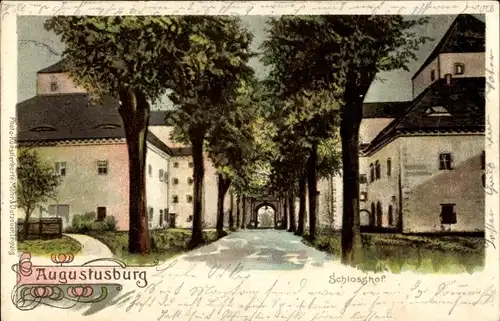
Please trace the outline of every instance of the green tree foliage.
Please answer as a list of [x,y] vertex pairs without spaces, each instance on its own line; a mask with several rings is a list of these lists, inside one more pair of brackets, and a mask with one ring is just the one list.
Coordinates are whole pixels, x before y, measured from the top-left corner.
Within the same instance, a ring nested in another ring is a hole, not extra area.
[[184,59],[182,55],[190,43],[182,17],[154,16],[99,17],[83,16],[55,16],[46,21],[45,28],[56,33],[66,46],[62,56],[66,67],[76,84],[84,86],[94,98],[101,99],[107,95],[120,100],[119,112],[123,120],[128,149],[129,167],[129,252],[134,253],[145,253],[150,251],[150,242],[146,209],[145,174],[146,141],[151,102],[155,101],[163,94],[174,86],[172,79],[178,79],[183,76],[181,66]]
[[[264,46],[266,50],[265,63],[273,67],[270,77],[275,84],[276,92],[285,98],[301,100],[305,93],[314,93],[315,98],[323,101],[315,107],[327,104],[323,107],[332,111],[336,109],[341,113],[340,132],[342,144],[343,194],[342,262],[355,265],[361,260],[361,240],[359,232],[359,183],[358,172],[359,126],[361,121],[363,101],[367,91],[378,72],[396,69],[407,69],[407,64],[415,58],[415,50],[430,38],[417,36],[415,28],[426,23],[426,19],[408,20],[400,16],[352,16],[286,16],[270,21],[270,39]],[[326,133],[331,122],[322,118],[316,118],[320,125],[316,130],[319,134]],[[326,111],[326,115],[333,117],[333,113]],[[310,182],[314,181],[314,177],[309,177]],[[315,156],[314,149],[311,158]],[[333,105],[331,109],[326,105]],[[309,187],[310,192],[315,190]]]
[[[189,143],[193,148],[194,178],[194,198],[192,239],[190,244],[193,248],[202,242],[202,188],[204,173],[204,146],[208,137],[213,133],[213,137],[222,138],[227,132],[231,132],[230,126],[234,126],[230,119],[237,119],[239,111],[236,102],[237,97],[247,89],[247,85],[253,75],[253,69],[247,65],[253,54],[250,49],[252,34],[242,26],[241,21],[238,17],[220,16],[184,16],[183,20],[189,36],[189,45],[182,54],[180,69],[181,77],[173,79],[174,84],[173,89],[169,96],[175,106],[175,110],[170,121],[174,123],[176,128],[174,135],[179,139]],[[220,164],[226,162],[217,150],[211,154],[218,154],[215,158],[224,177],[225,168]]]
[[232,181],[239,171],[243,170],[245,163],[253,152],[254,142],[253,130],[252,125],[258,115],[259,109],[255,107],[259,102],[254,89],[246,83],[237,91],[236,99],[232,103],[216,122],[212,125],[207,135],[207,146],[208,154],[217,169],[218,175],[218,187],[217,220],[216,228],[219,236],[223,236],[224,206],[224,199]]
[[[307,177],[309,193],[309,218],[310,238],[314,239],[316,234],[317,212],[316,206],[318,171],[318,147],[322,140],[328,139],[333,136],[338,124],[338,112],[340,108],[339,99],[341,91],[335,82],[326,82],[308,81],[307,76],[296,72],[294,62],[308,58],[304,56],[308,44],[304,44],[300,34],[294,34],[297,30],[297,22],[302,21],[291,17],[284,16],[278,19],[270,19],[269,39],[263,43],[264,54],[263,62],[272,68],[267,81],[281,102],[277,117],[281,131],[286,132],[296,146],[296,150],[302,151],[298,155],[307,154],[301,158]],[[293,178],[296,179],[301,178],[299,173]],[[299,216],[299,226],[303,218]],[[291,77],[292,73],[299,78]],[[295,167],[301,167],[297,163]],[[316,62],[310,61],[311,65]]]
[[249,48],[251,34],[241,26],[240,20],[234,17],[198,16],[132,16],[128,17],[53,17],[46,22],[46,29],[55,31],[66,45],[63,55],[71,74],[78,84],[82,84],[98,97],[109,95],[120,99],[120,112],[124,122],[129,152],[130,180],[130,228],[129,251],[142,253],[150,251],[150,240],[148,236],[145,197],[145,146],[150,108],[149,104],[166,92],[177,108],[174,119],[178,132],[182,132],[193,147],[194,177],[194,205],[192,247],[202,242],[201,194],[204,173],[203,160],[203,142],[211,126],[231,102],[237,90],[254,71],[246,65],[251,55]]
[[55,199],[57,195],[57,189],[61,182],[60,176],[56,175],[53,168],[44,162],[36,152],[25,149],[21,149],[18,155],[17,178],[17,202],[19,207],[22,208],[25,214],[24,227],[24,239],[28,239],[28,222],[37,205],[44,203],[51,199]]

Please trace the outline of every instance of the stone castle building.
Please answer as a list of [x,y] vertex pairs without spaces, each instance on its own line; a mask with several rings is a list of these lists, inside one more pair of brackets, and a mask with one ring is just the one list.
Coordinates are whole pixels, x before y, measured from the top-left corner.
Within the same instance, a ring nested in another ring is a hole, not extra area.
[[[485,24],[471,15],[459,15],[438,44],[412,78],[413,96],[412,101],[394,102],[365,103],[360,131],[360,201],[362,230],[389,230],[408,233],[445,232],[484,232],[485,195],[484,191],[485,169]],[[333,227],[337,229],[341,227],[342,207],[342,181],[337,175],[335,187],[325,181],[320,184],[320,221],[330,222],[327,195],[335,195],[337,202]]]
[[[55,216],[63,218],[63,227],[70,226],[73,215],[94,212],[99,221],[110,215],[116,217],[118,230],[127,230],[129,226],[128,217],[128,156],[122,120],[117,111],[118,102],[105,98],[101,104],[94,104],[89,101],[89,96],[85,89],[76,86],[62,67],[60,62],[41,70],[37,74],[37,92],[35,96],[17,105],[18,133],[19,147],[35,149],[45,161],[54,166],[54,170],[63,178],[57,192],[57,199],[40,205],[33,215],[34,217]],[[150,118],[150,124],[147,138],[146,167],[146,178],[147,208],[150,228],[180,227],[185,228],[191,227],[193,199],[191,148],[176,144],[171,140],[170,133],[173,127],[165,126],[165,111],[152,111]],[[203,219],[206,227],[214,227],[216,221],[217,185],[215,169],[206,156],[203,203]],[[24,219],[24,214],[19,208],[19,217]]]

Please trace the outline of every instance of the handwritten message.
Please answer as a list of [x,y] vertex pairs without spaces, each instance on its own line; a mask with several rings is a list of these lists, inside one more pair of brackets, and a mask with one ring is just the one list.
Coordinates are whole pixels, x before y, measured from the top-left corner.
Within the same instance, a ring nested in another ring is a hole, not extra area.
[[102,3],[90,1],[71,1],[48,3],[42,3],[33,1],[18,3],[12,1],[3,3],[1,11],[2,18],[10,14],[33,15],[78,15],[85,14],[101,16],[106,15],[149,15],[172,14],[211,15],[245,15],[264,14],[271,15],[294,14],[326,14],[330,13],[355,14],[398,14],[421,15],[447,11],[451,14],[472,13],[494,13],[497,7],[492,3],[469,1],[471,2],[435,2],[431,1],[421,2],[404,2],[396,3],[389,1],[369,2],[365,3],[346,1],[330,2],[326,1],[311,3],[300,1],[240,1],[218,2],[207,1],[175,2],[152,2],[146,1],[136,2],[132,5],[125,2],[106,2]]
[[241,265],[209,268],[201,268],[194,264],[183,271],[176,268],[176,261],[158,268],[151,283],[143,290],[136,290],[132,298],[122,305],[128,313],[147,313],[150,318],[158,321],[165,320],[305,320],[309,321],[328,320],[403,320],[404,311],[408,309],[438,306],[446,317],[459,313],[461,308],[470,307],[493,306],[497,295],[494,284],[469,284],[453,280],[427,284],[422,281],[417,281],[406,287],[395,284],[387,289],[379,288],[371,282],[354,282],[346,286],[341,282],[320,282],[312,276],[296,278],[286,276],[286,271],[281,271],[282,277],[269,278],[263,285],[261,276],[240,270]]

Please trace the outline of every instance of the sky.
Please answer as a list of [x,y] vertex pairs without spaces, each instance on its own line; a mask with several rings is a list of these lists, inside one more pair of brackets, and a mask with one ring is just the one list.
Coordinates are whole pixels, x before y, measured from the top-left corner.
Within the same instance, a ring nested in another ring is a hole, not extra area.
[[[18,16],[18,103],[36,95],[36,72],[60,60],[60,55],[64,49],[64,46],[53,32],[46,31],[43,27],[44,21],[49,17],[31,16]],[[421,46],[417,53],[417,59],[408,65],[410,71],[399,70],[388,72],[382,72],[377,75],[378,79],[373,82],[365,98],[365,102],[402,101],[411,100],[412,94],[411,77],[430,54],[457,15],[436,15],[431,17],[428,25],[418,29],[419,34],[430,36],[433,40]],[[253,49],[257,51],[260,45],[266,38],[266,16],[243,16],[242,19],[247,28],[254,34]],[[258,58],[253,58],[249,63],[255,70],[258,77],[265,77],[267,71]],[[168,108],[168,99],[164,99],[155,107],[161,109]],[[477,17],[484,21],[484,17]]]

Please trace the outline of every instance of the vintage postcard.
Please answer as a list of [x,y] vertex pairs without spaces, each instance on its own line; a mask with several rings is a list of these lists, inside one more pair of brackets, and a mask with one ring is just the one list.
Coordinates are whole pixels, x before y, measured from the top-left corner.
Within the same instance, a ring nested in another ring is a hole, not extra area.
[[465,320],[492,321],[500,320],[499,283],[499,6],[497,1],[327,1],[183,2],[6,1],[1,4],[1,196],[2,320],[121,320],[324,321],[331,320],[386,321],[427,320]]

